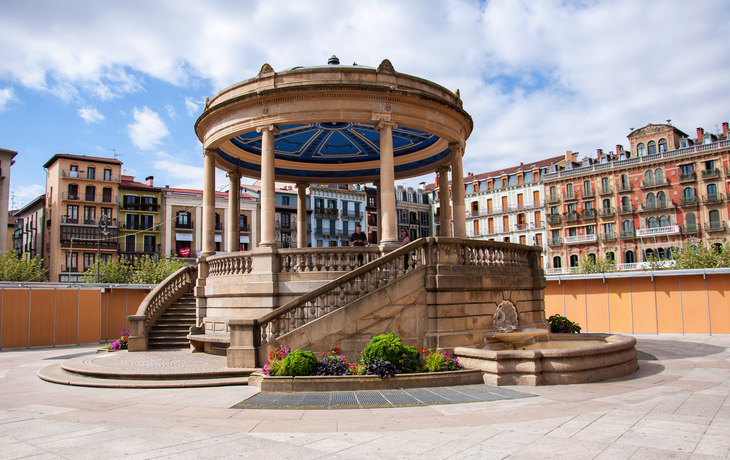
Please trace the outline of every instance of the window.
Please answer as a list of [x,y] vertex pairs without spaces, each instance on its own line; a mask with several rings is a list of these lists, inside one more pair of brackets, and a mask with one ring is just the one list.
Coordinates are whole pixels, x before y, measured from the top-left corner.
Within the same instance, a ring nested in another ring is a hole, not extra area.
[[657,153],[657,151],[656,142],[652,140],[648,143],[647,154],[649,155],[653,155]]
[[717,193],[717,188],[716,184],[708,184],[707,187],[707,191],[708,199],[713,201],[717,200],[718,196]]
[[646,154],[646,150],[645,145],[644,143],[639,143],[637,146],[637,155],[642,156]]
[[659,226],[662,227],[667,227],[671,224],[669,216],[665,215],[664,215],[659,218]]
[[573,185],[572,183],[568,183],[567,185],[566,183],[566,197],[568,198],[572,198],[574,195]]
[[647,170],[645,173],[645,185],[653,185],[654,183],[654,175],[652,170]]
[[290,218],[290,214],[288,213],[282,213],[281,216],[281,227],[284,228],[290,228],[291,226]]
[[610,199],[604,199],[603,202],[603,208],[604,210],[608,210],[611,208],[611,204]]
[[630,250],[625,252],[624,257],[624,263],[635,263],[636,259],[634,251]]
[[152,215],[142,215],[141,222],[141,229],[146,230],[153,229],[154,225],[154,216]]
[[67,213],[66,218],[68,223],[78,223],[78,213],[79,207],[76,205],[67,205]]
[[557,195],[556,188],[555,186],[551,186],[550,189],[550,199],[553,200],[557,200]]
[[95,187],[93,186],[86,186],[84,200],[87,201],[95,201]]
[[343,236],[347,236],[350,234],[349,231],[349,221],[345,220],[343,220],[342,224],[342,228]]
[[621,200],[622,210],[625,211],[630,211],[631,209],[630,198],[627,196],[623,196]]
[[78,195],[78,185],[74,184],[69,184],[68,187],[68,199],[71,200],[76,200],[79,198]]
[[663,184],[665,181],[663,169],[659,168],[655,170],[654,175],[654,179],[656,184]]
[[579,265],[579,259],[578,255],[574,255],[576,254],[570,256],[570,267],[578,267]]
[[583,186],[584,194],[590,194],[592,191],[591,181],[590,180],[586,180],[585,182],[584,180]]
[[586,234],[589,235],[594,235],[595,233],[595,226],[593,225],[590,225],[586,226]]
[[626,174],[621,174],[620,179],[621,190],[626,190],[630,187],[628,175]]
[[606,236],[613,237],[614,233],[614,230],[613,223],[608,223],[604,224],[604,233]]
[[568,204],[567,207],[567,212],[570,213],[574,213],[575,211],[575,204]]
[[92,253],[84,253],[83,256],[84,271],[93,266],[94,266],[95,262],[95,258],[96,254]]
[[87,179],[95,180],[95,167],[88,167],[87,170]]
[[683,198],[688,199],[693,199],[695,195],[694,188],[692,187],[686,187],[683,191]]
[[633,220],[627,220],[629,219],[622,221],[622,228],[624,232],[633,232],[634,228]]
[[572,237],[577,236],[577,229],[574,227],[568,229],[568,236]]
[[240,216],[239,214],[239,223],[240,231],[247,231],[247,215],[245,215],[241,214]]
[[685,217],[686,230],[689,231],[696,231],[698,230],[697,226],[697,222],[696,215],[693,213],[688,213]]
[[553,258],[553,268],[562,268],[562,266],[561,257],[557,256]]
[[609,252],[607,253],[606,254],[606,259],[608,260],[615,261],[615,254],[613,252]]
[[649,209],[654,209],[656,206],[655,197],[653,193],[649,193],[646,198],[646,202],[648,210]]
[[136,214],[127,214],[126,217],[125,227],[129,230],[138,230],[139,228],[139,216]]
[[192,228],[190,220],[190,213],[185,211],[178,211],[177,214],[176,227],[183,228]]
[[684,164],[680,166],[680,177],[691,178],[694,174],[694,168],[693,164],[689,163],[691,164]]
[[112,189],[108,187],[107,187],[103,189],[102,197],[102,201],[106,203],[111,203],[112,201]]
[[282,205],[287,206],[289,206],[290,202],[290,197],[288,196],[282,196]]
[[408,200],[408,195],[406,191],[403,191],[402,194],[402,201],[407,202]]
[[710,223],[719,223],[720,221],[720,214],[718,210],[713,210],[709,212],[709,219]]
[[66,270],[64,271],[78,271],[78,253],[73,252],[75,253],[66,253]]
[[647,219],[647,227],[650,228],[656,228],[659,226],[658,221],[656,217],[652,217]]
[[95,215],[96,207],[92,206],[85,206],[84,209],[84,223],[88,225],[94,225],[96,216]]
[[144,252],[155,252],[156,248],[156,240],[154,235],[144,235],[143,239],[144,243]]
[[104,180],[106,181],[110,181],[112,180],[111,173],[112,172],[111,169],[105,169],[104,172]]
[[588,211],[592,210],[594,206],[594,202],[590,201],[584,203],[585,209],[587,211]]
[[659,152],[667,152],[668,150],[668,144],[666,139],[664,138],[663,138],[659,140],[658,144],[659,148]]
[[667,202],[666,199],[666,193],[659,191],[656,196],[657,203],[659,207],[665,207]]
[[112,208],[102,207],[101,210],[101,215],[105,216],[106,217],[108,221],[110,221],[112,217]]

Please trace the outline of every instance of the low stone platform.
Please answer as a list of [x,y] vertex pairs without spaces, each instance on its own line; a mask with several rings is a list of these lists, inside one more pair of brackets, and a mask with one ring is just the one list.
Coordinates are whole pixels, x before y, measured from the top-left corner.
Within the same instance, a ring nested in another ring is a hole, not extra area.
[[195,353],[187,349],[160,351],[131,353],[124,351],[96,354],[72,358],[59,364],[54,364],[39,370],[38,375],[41,379],[55,383],[79,386],[125,388],[164,388],[197,387],[232,385],[247,385],[248,377],[255,369],[237,368],[233,369],[226,367],[226,357]]

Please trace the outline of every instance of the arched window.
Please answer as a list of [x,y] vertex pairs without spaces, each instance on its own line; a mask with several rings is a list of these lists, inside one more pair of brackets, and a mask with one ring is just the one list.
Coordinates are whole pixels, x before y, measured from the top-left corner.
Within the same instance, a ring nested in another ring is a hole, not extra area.
[[645,185],[653,185],[654,183],[654,175],[652,170],[647,170],[645,173]]
[[657,153],[656,142],[654,141],[650,141],[648,144],[647,153],[648,155],[652,155]]
[[553,268],[562,268],[562,266],[561,257],[557,256],[553,258]]
[[579,260],[578,255],[574,255],[576,254],[570,256],[570,267],[578,267],[579,265]]
[[658,257],[663,260],[665,260],[667,259],[665,249],[663,248],[658,248],[657,253]]
[[671,225],[670,217],[666,215],[662,215],[659,219],[659,226],[662,227],[667,227]]
[[659,207],[665,207],[667,202],[666,200],[666,196],[664,192],[660,191],[661,192],[658,192],[656,197],[657,203]]
[[642,156],[646,154],[646,150],[645,145],[644,143],[639,143],[637,146],[637,154],[638,156]]
[[596,263],[597,258],[596,255],[597,254],[591,253],[589,255],[588,253],[588,258],[594,263]]
[[707,191],[708,199],[711,201],[716,201],[718,198],[717,192],[717,188],[716,184],[708,184],[707,187]]
[[646,198],[647,209],[654,209],[656,206],[655,197],[653,193],[649,193]]
[[626,212],[630,211],[631,207],[630,202],[630,198],[627,196],[623,196],[621,200],[621,206],[623,211]]
[[633,224],[633,220],[627,219],[622,222],[622,227],[623,231],[628,232],[632,232],[634,228]]
[[710,223],[719,223],[720,221],[720,215],[719,210],[713,210],[709,212],[709,219]]
[[644,251],[644,262],[647,262],[652,259],[654,255],[654,251],[652,249],[648,249]]
[[634,251],[630,250],[625,252],[624,257],[624,263],[635,263],[636,259]]
[[603,208],[606,210],[610,209],[611,205],[610,199],[604,199],[603,202]]
[[657,184],[661,184],[665,182],[664,174],[663,169],[659,168],[654,171],[654,175],[655,183]]
[[568,183],[567,185],[566,183],[566,195],[568,198],[572,198],[574,196],[573,185],[572,183]]
[[656,217],[651,217],[647,219],[647,227],[650,228],[656,228],[659,226],[658,221]]
[[614,252],[609,252],[607,253],[606,254],[606,259],[608,260],[615,261],[615,256]]
[[663,138],[659,140],[658,144],[659,148],[659,152],[664,152],[668,151],[668,146],[667,139]]
[[623,174],[620,176],[620,180],[621,188],[624,190],[629,188],[629,179],[627,174]]
[[95,186],[86,186],[85,193],[85,198],[84,196],[85,201],[95,201]]
[[695,191],[693,187],[686,187],[683,191],[683,197],[686,202],[693,201],[695,196]]
[[712,247],[713,251],[719,254],[720,253],[722,253],[723,249],[723,247],[721,243],[716,243],[712,245]]

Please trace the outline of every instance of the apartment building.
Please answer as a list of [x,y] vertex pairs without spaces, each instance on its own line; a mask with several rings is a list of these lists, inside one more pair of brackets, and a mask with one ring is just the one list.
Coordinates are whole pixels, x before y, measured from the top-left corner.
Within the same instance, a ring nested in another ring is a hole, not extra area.
[[[161,226],[161,236],[162,244],[161,253],[169,256],[188,258],[192,261],[199,256],[202,249],[202,203],[203,195],[202,190],[171,188],[167,186],[161,189],[163,201],[163,214]],[[259,200],[254,196],[247,193],[241,193],[240,200],[238,248],[226,248],[226,226],[228,211],[228,192],[217,192],[215,200],[215,240],[216,252],[228,252],[253,249],[257,246],[258,238],[258,226]]]
[[56,282],[80,282],[84,271],[95,264],[98,257],[104,260],[117,255],[118,225],[118,197],[121,167],[122,163],[115,159],[66,154],[56,154],[43,166],[46,170],[45,248],[43,252],[44,267],[49,270],[49,280]]
[[[545,203],[542,179],[551,167],[556,167],[565,162],[565,157],[557,156],[535,162],[475,175],[470,172],[464,180],[467,237],[471,238],[541,246],[545,247],[546,232],[545,227]],[[427,185],[425,189],[431,193],[433,201],[434,223],[435,234],[439,233],[441,204],[438,198],[438,175],[435,183]],[[543,267],[547,263],[543,257]]]
[[310,185],[310,199],[313,204],[313,211],[311,219],[312,227],[312,247],[322,247],[349,246],[349,236],[355,232],[356,225],[361,224],[363,232],[368,233],[368,226],[365,220],[366,196],[365,188],[358,184],[353,185]]
[[366,204],[365,208],[366,218],[366,224],[368,240],[370,244],[379,244],[378,219],[378,209],[377,196],[378,192],[376,187],[364,187],[366,195]]
[[161,253],[161,207],[162,197],[161,188],[153,186],[153,176],[146,177],[144,183],[135,182],[135,176],[122,175],[119,190],[119,255],[127,260],[132,261],[136,258],[143,257],[158,257]]
[[12,249],[8,244],[8,240],[12,241],[12,236],[8,234],[9,228],[9,197],[10,177],[11,167],[14,162],[14,158],[18,153],[12,150],[0,148],[0,228],[2,228],[2,234],[0,234],[0,255],[5,254],[5,252]]
[[402,185],[398,185],[395,190],[396,202],[396,213],[398,221],[398,232],[397,234],[400,238],[400,230],[404,228],[409,236],[410,241],[431,236],[432,218],[432,211],[430,201],[430,194],[423,188],[406,187]]
[[599,149],[595,158],[585,158],[581,161],[568,161],[544,175],[548,212],[548,240],[550,272],[563,272],[579,266],[583,257],[612,259],[623,269],[632,269],[656,256],[662,259],[672,259],[672,252],[687,242],[691,244],[721,245],[728,241],[728,212],[727,191],[730,178],[730,141],[728,137],[728,123],[723,123],[721,133],[712,134],[699,127],[694,138],[667,123],[648,125],[629,134],[630,150],[617,145],[615,152],[605,153]]
[[23,257],[32,258],[41,258],[43,255],[45,212],[45,195],[41,195],[30,202],[14,213],[13,212],[14,223],[12,245],[12,249],[15,255],[19,258]]

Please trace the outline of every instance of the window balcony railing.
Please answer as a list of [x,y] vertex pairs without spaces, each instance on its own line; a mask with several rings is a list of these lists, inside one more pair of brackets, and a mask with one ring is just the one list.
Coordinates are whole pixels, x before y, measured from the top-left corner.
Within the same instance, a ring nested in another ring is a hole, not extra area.
[[363,218],[363,212],[361,211],[356,212],[351,210],[343,209],[342,212],[342,217],[353,218]]
[[642,203],[642,210],[645,211],[650,211],[659,210],[667,208],[667,202],[663,200],[659,200],[659,201],[648,202]]
[[120,229],[125,230],[159,230],[158,225],[160,223],[141,221],[143,222],[128,221],[130,222],[124,222],[120,224]]
[[129,253],[141,253],[152,254],[161,252],[161,244],[134,244],[128,245],[124,242],[120,242],[118,248],[118,252]]
[[679,177],[679,181],[682,182],[689,182],[696,181],[696,176],[695,172],[688,172],[686,173],[680,173]]
[[617,190],[620,192],[628,192],[632,190],[632,187],[630,183],[628,182],[624,183],[621,183],[617,184]]
[[115,182],[120,182],[120,175],[103,174],[99,174],[95,173],[93,177],[89,177],[88,174],[79,174],[79,171],[66,170],[62,170],[62,177],[66,178],[75,179],[94,180],[98,181]]
[[625,239],[634,239],[635,237],[635,231],[633,230],[626,230],[620,232],[620,237],[622,240]]
[[546,218],[549,224],[557,224],[561,223],[562,219],[562,216],[558,214],[551,214],[546,216]]
[[557,193],[555,194],[548,194],[547,198],[546,198],[548,203],[556,203],[560,201],[559,195]]
[[601,236],[601,240],[604,241],[614,241],[618,238],[617,237],[616,233],[612,232],[609,232],[602,235]]
[[239,232],[250,232],[250,224],[244,224],[239,226]]
[[316,207],[315,209],[315,213],[316,215],[329,216],[338,216],[340,211],[336,208],[332,208]]
[[222,231],[223,229],[223,223],[221,222],[215,222],[214,227],[215,227],[215,231]]
[[566,222],[570,222],[577,221],[578,219],[578,213],[576,212],[567,212],[566,214],[565,212],[564,221]]
[[696,224],[686,224],[680,227],[681,233],[686,234],[692,233],[696,233],[700,232],[701,228],[698,224],[694,223]]
[[601,195],[612,194],[613,192],[613,188],[609,185],[605,186],[605,187],[602,185],[598,187],[599,193]]
[[595,242],[599,239],[596,234],[586,234],[588,235],[583,235],[569,236],[565,237],[565,245],[572,244],[581,244]]
[[563,196],[563,201],[572,201],[576,200],[580,198],[580,194],[578,192],[572,191],[574,192],[566,192]]
[[584,189],[582,193],[584,198],[587,197],[591,197],[595,196],[595,191],[591,186],[590,188]]
[[601,208],[598,210],[599,216],[603,217],[607,217],[615,215],[615,211],[613,207],[608,207],[606,208]]
[[632,205],[622,205],[617,208],[617,213],[621,215],[626,214],[630,214],[634,213],[635,207]]
[[[70,216],[66,215],[61,215],[61,224],[71,224],[91,226],[98,226],[100,222],[100,218],[95,218],[75,217]],[[106,223],[108,227],[117,227],[117,219],[113,218],[106,218]]]
[[724,195],[722,194],[711,194],[709,195],[703,195],[702,199],[704,204],[718,204],[723,202],[724,200]]
[[715,179],[719,179],[720,175],[720,170],[716,168],[712,169],[706,169],[701,171],[703,180]]
[[712,221],[710,222],[706,222],[704,225],[705,231],[712,232],[718,231],[722,231],[724,232],[726,228],[725,222],[723,221]]
[[641,183],[640,188],[644,189],[656,187],[668,186],[669,182],[664,179],[645,179],[647,180],[642,180]]
[[193,229],[194,227],[193,222],[191,221],[184,221],[182,222],[178,220],[179,221],[175,221],[175,228],[178,229]]
[[559,237],[552,237],[548,238],[548,245],[551,246],[558,246],[562,245],[562,239]]
[[684,196],[680,198],[680,203],[679,201],[680,206],[694,206],[698,205],[700,199],[696,196]]
[[678,234],[682,231],[678,225],[668,225],[670,226],[647,228],[641,228],[636,231],[636,237],[652,237],[656,236]]
[[581,212],[581,219],[585,220],[590,219],[595,219],[597,215],[597,213],[596,209],[586,209]]

